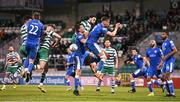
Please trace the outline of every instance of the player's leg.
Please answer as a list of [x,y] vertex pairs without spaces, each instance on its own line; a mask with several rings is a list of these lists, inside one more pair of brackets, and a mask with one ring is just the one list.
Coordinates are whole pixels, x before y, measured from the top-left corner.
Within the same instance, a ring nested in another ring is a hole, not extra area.
[[167,72],[166,76],[167,82],[169,86],[170,96],[175,97],[175,93],[174,89],[173,80],[171,78],[171,73],[173,72],[174,68],[174,61],[169,61],[167,65],[169,66],[166,66]]
[[81,60],[79,56],[76,56],[76,62],[77,60],[76,67],[75,76],[74,80],[75,78],[74,82],[76,82],[74,84],[75,88],[73,94],[77,96],[79,96],[80,95],[78,89],[79,83],[79,79],[81,75],[81,67],[82,65]]
[[[1,87],[1,91],[6,90],[6,85],[8,82],[8,78],[10,73],[8,72],[6,72],[2,82],[3,84],[2,89]],[[8,69],[7,68],[7,70],[8,70]]]
[[163,86],[166,90],[166,96],[169,96],[170,92],[169,90],[169,86],[167,82],[166,75],[166,63],[165,61],[161,70],[162,76],[162,82]]
[[[96,88],[96,92],[100,92],[100,88],[102,81],[103,80],[98,80],[97,87]],[[108,73],[107,68],[103,67],[102,71],[101,72],[103,77],[107,71]]]
[[111,93],[114,94],[115,92],[115,72],[113,67],[109,67],[108,69],[108,73],[110,77],[111,81]]
[[67,91],[70,91],[71,90],[70,81],[70,77],[73,73],[73,65],[71,68],[70,66],[67,70],[65,78],[66,79]]
[[141,72],[142,74],[141,69],[137,69],[135,72],[130,75],[131,85],[132,89],[127,92],[134,93],[136,92],[135,79],[136,78],[139,76],[140,76]]
[[152,81],[151,81],[153,76],[153,72],[152,72],[151,68],[148,68],[147,75],[147,83],[149,91],[149,94],[146,96],[154,96],[154,92],[152,86]]

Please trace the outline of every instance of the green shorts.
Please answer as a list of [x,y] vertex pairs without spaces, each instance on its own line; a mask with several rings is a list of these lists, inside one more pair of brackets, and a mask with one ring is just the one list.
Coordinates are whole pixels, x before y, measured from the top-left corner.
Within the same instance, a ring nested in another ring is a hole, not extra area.
[[45,48],[40,48],[39,53],[38,51],[39,56],[38,54],[39,60],[41,60],[46,61],[47,63],[48,59],[48,52],[49,50]]
[[26,45],[21,45],[19,49],[19,52],[22,59],[25,59],[27,56],[27,52],[25,46]]
[[7,67],[7,68],[6,72],[14,74],[17,70],[18,68],[18,66],[11,66]]
[[114,67],[106,67],[104,66],[101,72],[101,73],[106,74],[106,73],[110,76],[115,76],[115,74]]

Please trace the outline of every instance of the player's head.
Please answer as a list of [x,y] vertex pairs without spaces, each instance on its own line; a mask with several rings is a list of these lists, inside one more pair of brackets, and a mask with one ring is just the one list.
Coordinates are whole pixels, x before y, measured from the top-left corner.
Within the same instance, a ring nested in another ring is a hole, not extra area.
[[72,52],[76,51],[78,48],[79,47],[75,44],[72,44],[69,46],[69,50]]
[[101,20],[103,24],[105,27],[109,27],[110,23],[110,18],[104,16],[104,17],[101,18]]
[[41,16],[39,12],[34,12],[32,15],[33,20],[34,19],[36,19],[40,20]]
[[96,16],[92,15],[88,17],[90,18],[88,20],[91,24],[95,24],[96,22]]
[[134,56],[138,54],[139,52],[140,51],[136,48],[132,48],[131,51],[132,56]]
[[109,39],[105,39],[104,44],[105,48],[109,48],[111,45],[111,43]]
[[85,32],[85,28],[84,27],[81,23],[77,23],[75,26],[76,33],[77,32],[84,33]]
[[10,46],[8,49],[9,52],[13,52],[14,50],[13,46]]
[[169,35],[169,33],[167,32],[162,32],[161,36],[163,40],[167,39]]
[[154,47],[158,46],[157,45],[155,40],[150,40],[150,44],[149,42],[150,47],[154,48]]
[[46,29],[46,31],[55,31],[55,27],[56,29],[55,25],[49,24]]
[[31,20],[31,17],[27,15],[27,17],[26,15],[23,19],[23,24],[27,24],[26,23]]

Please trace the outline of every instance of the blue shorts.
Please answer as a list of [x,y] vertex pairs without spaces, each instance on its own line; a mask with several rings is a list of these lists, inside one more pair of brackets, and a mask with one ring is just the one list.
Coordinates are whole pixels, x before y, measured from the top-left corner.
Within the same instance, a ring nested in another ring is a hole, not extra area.
[[74,68],[75,67],[72,66],[68,67],[66,74],[66,75],[71,76],[74,72]]
[[174,71],[174,67],[175,59],[172,58],[164,62],[163,66],[161,70],[161,73],[168,73],[168,72],[172,73]]
[[36,59],[36,57],[39,47],[38,45],[28,44],[28,42],[25,46],[27,53],[27,57],[32,59]]
[[147,77],[151,77],[156,76],[158,78],[162,77],[161,76],[161,74],[160,69],[158,72],[157,67],[158,66],[152,67],[154,66],[150,66],[147,70]]
[[75,58],[76,56],[75,60],[76,58],[75,70],[81,70],[83,65],[82,61],[81,57],[82,59],[82,55],[76,55]]
[[97,57],[101,52],[102,50],[101,49],[97,43],[87,43],[87,46],[91,52],[92,51]]
[[138,78],[136,77],[144,76],[146,79],[147,75],[147,69],[146,66],[142,72],[142,69],[138,69],[133,73],[132,74],[133,78]]
[[89,53],[91,52],[87,51],[83,54],[85,55],[82,55],[81,61],[83,66],[84,62],[84,61],[86,58],[87,57],[91,54]]

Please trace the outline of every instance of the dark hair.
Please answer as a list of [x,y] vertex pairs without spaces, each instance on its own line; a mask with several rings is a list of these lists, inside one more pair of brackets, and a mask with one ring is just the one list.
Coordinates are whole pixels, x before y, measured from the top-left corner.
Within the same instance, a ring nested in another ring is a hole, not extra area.
[[23,17],[23,23],[24,23],[30,19],[31,19],[31,16],[27,15]]
[[39,12],[35,12],[32,14],[34,19],[40,19],[40,13]]
[[80,23],[76,23],[75,27],[75,31],[78,32],[80,31],[78,31],[80,27],[82,24]]
[[51,24],[47,25],[50,26],[54,28],[55,30],[56,26],[52,24]]
[[97,17],[95,15],[90,15],[89,18]]
[[105,21],[110,20],[110,18],[106,16],[105,16],[101,18],[101,21]]
[[135,48],[130,49],[132,50],[136,50],[137,53],[139,53],[139,49],[134,47]]

